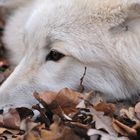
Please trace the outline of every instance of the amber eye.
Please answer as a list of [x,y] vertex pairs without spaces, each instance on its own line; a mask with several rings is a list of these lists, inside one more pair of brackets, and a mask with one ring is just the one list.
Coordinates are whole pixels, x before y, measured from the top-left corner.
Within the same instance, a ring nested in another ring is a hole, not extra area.
[[51,52],[47,55],[46,60],[46,61],[50,61],[48,60],[53,61],[57,61],[64,57],[65,55],[57,51],[54,50],[50,51]]

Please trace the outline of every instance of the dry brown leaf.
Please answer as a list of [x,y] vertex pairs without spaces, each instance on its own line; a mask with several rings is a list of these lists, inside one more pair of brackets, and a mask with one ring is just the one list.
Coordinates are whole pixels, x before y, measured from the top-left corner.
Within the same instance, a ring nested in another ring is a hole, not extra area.
[[122,123],[117,120],[113,119],[112,124],[115,130],[120,134],[124,136],[135,136],[137,132],[136,131],[134,128],[131,128],[126,125]]
[[96,129],[103,129],[109,133],[110,135],[114,136],[118,135],[117,134],[113,128],[112,125],[112,119],[110,117],[106,116],[105,117],[103,112],[97,112],[95,109],[91,108],[90,111],[91,112],[93,116],[93,120],[95,121],[95,125]]
[[102,102],[100,103],[95,106],[94,107],[95,110],[98,111],[104,112],[106,114],[111,114],[115,112],[115,105],[111,103],[108,103]]

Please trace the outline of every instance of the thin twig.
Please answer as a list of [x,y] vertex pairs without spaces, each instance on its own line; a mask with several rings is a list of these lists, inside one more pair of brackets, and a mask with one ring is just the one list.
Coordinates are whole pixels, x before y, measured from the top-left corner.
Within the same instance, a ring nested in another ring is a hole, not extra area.
[[79,89],[81,93],[84,91],[84,87],[83,82],[86,74],[87,68],[86,66],[83,74],[83,75],[80,80],[80,85]]

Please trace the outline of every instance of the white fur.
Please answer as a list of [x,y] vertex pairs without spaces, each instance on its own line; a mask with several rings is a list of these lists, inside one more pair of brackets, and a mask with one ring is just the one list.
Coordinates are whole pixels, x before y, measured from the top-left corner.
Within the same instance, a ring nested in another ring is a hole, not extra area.
[[[84,85],[87,90],[97,90],[101,92],[106,96],[107,100],[117,100],[126,99],[124,100],[132,99],[132,100],[138,97],[140,90],[140,27],[139,29],[140,21],[140,4],[139,0],[104,0],[102,1],[96,0],[33,0],[17,9],[8,21],[5,31],[4,41],[6,46],[10,53],[10,58],[11,62],[18,65],[12,74],[0,88],[0,105],[3,106],[12,104],[18,106],[25,105],[30,106],[37,101],[32,96],[33,91],[44,91],[51,90],[58,91],[64,87],[68,87],[77,90],[79,86],[80,80],[84,72],[84,68],[87,67],[87,71],[84,80]],[[67,55],[58,62],[49,61],[45,62],[45,58],[52,48]]]

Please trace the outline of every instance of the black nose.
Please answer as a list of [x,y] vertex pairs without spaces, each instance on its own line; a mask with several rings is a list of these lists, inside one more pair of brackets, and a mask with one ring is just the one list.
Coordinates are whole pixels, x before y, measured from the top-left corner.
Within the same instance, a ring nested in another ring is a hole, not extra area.
[[4,29],[0,27],[0,36],[4,35],[3,34]]
[[0,109],[0,114],[3,114],[4,110],[2,109]]
[[4,28],[0,27],[0,32],[3,32],[4,30]]

